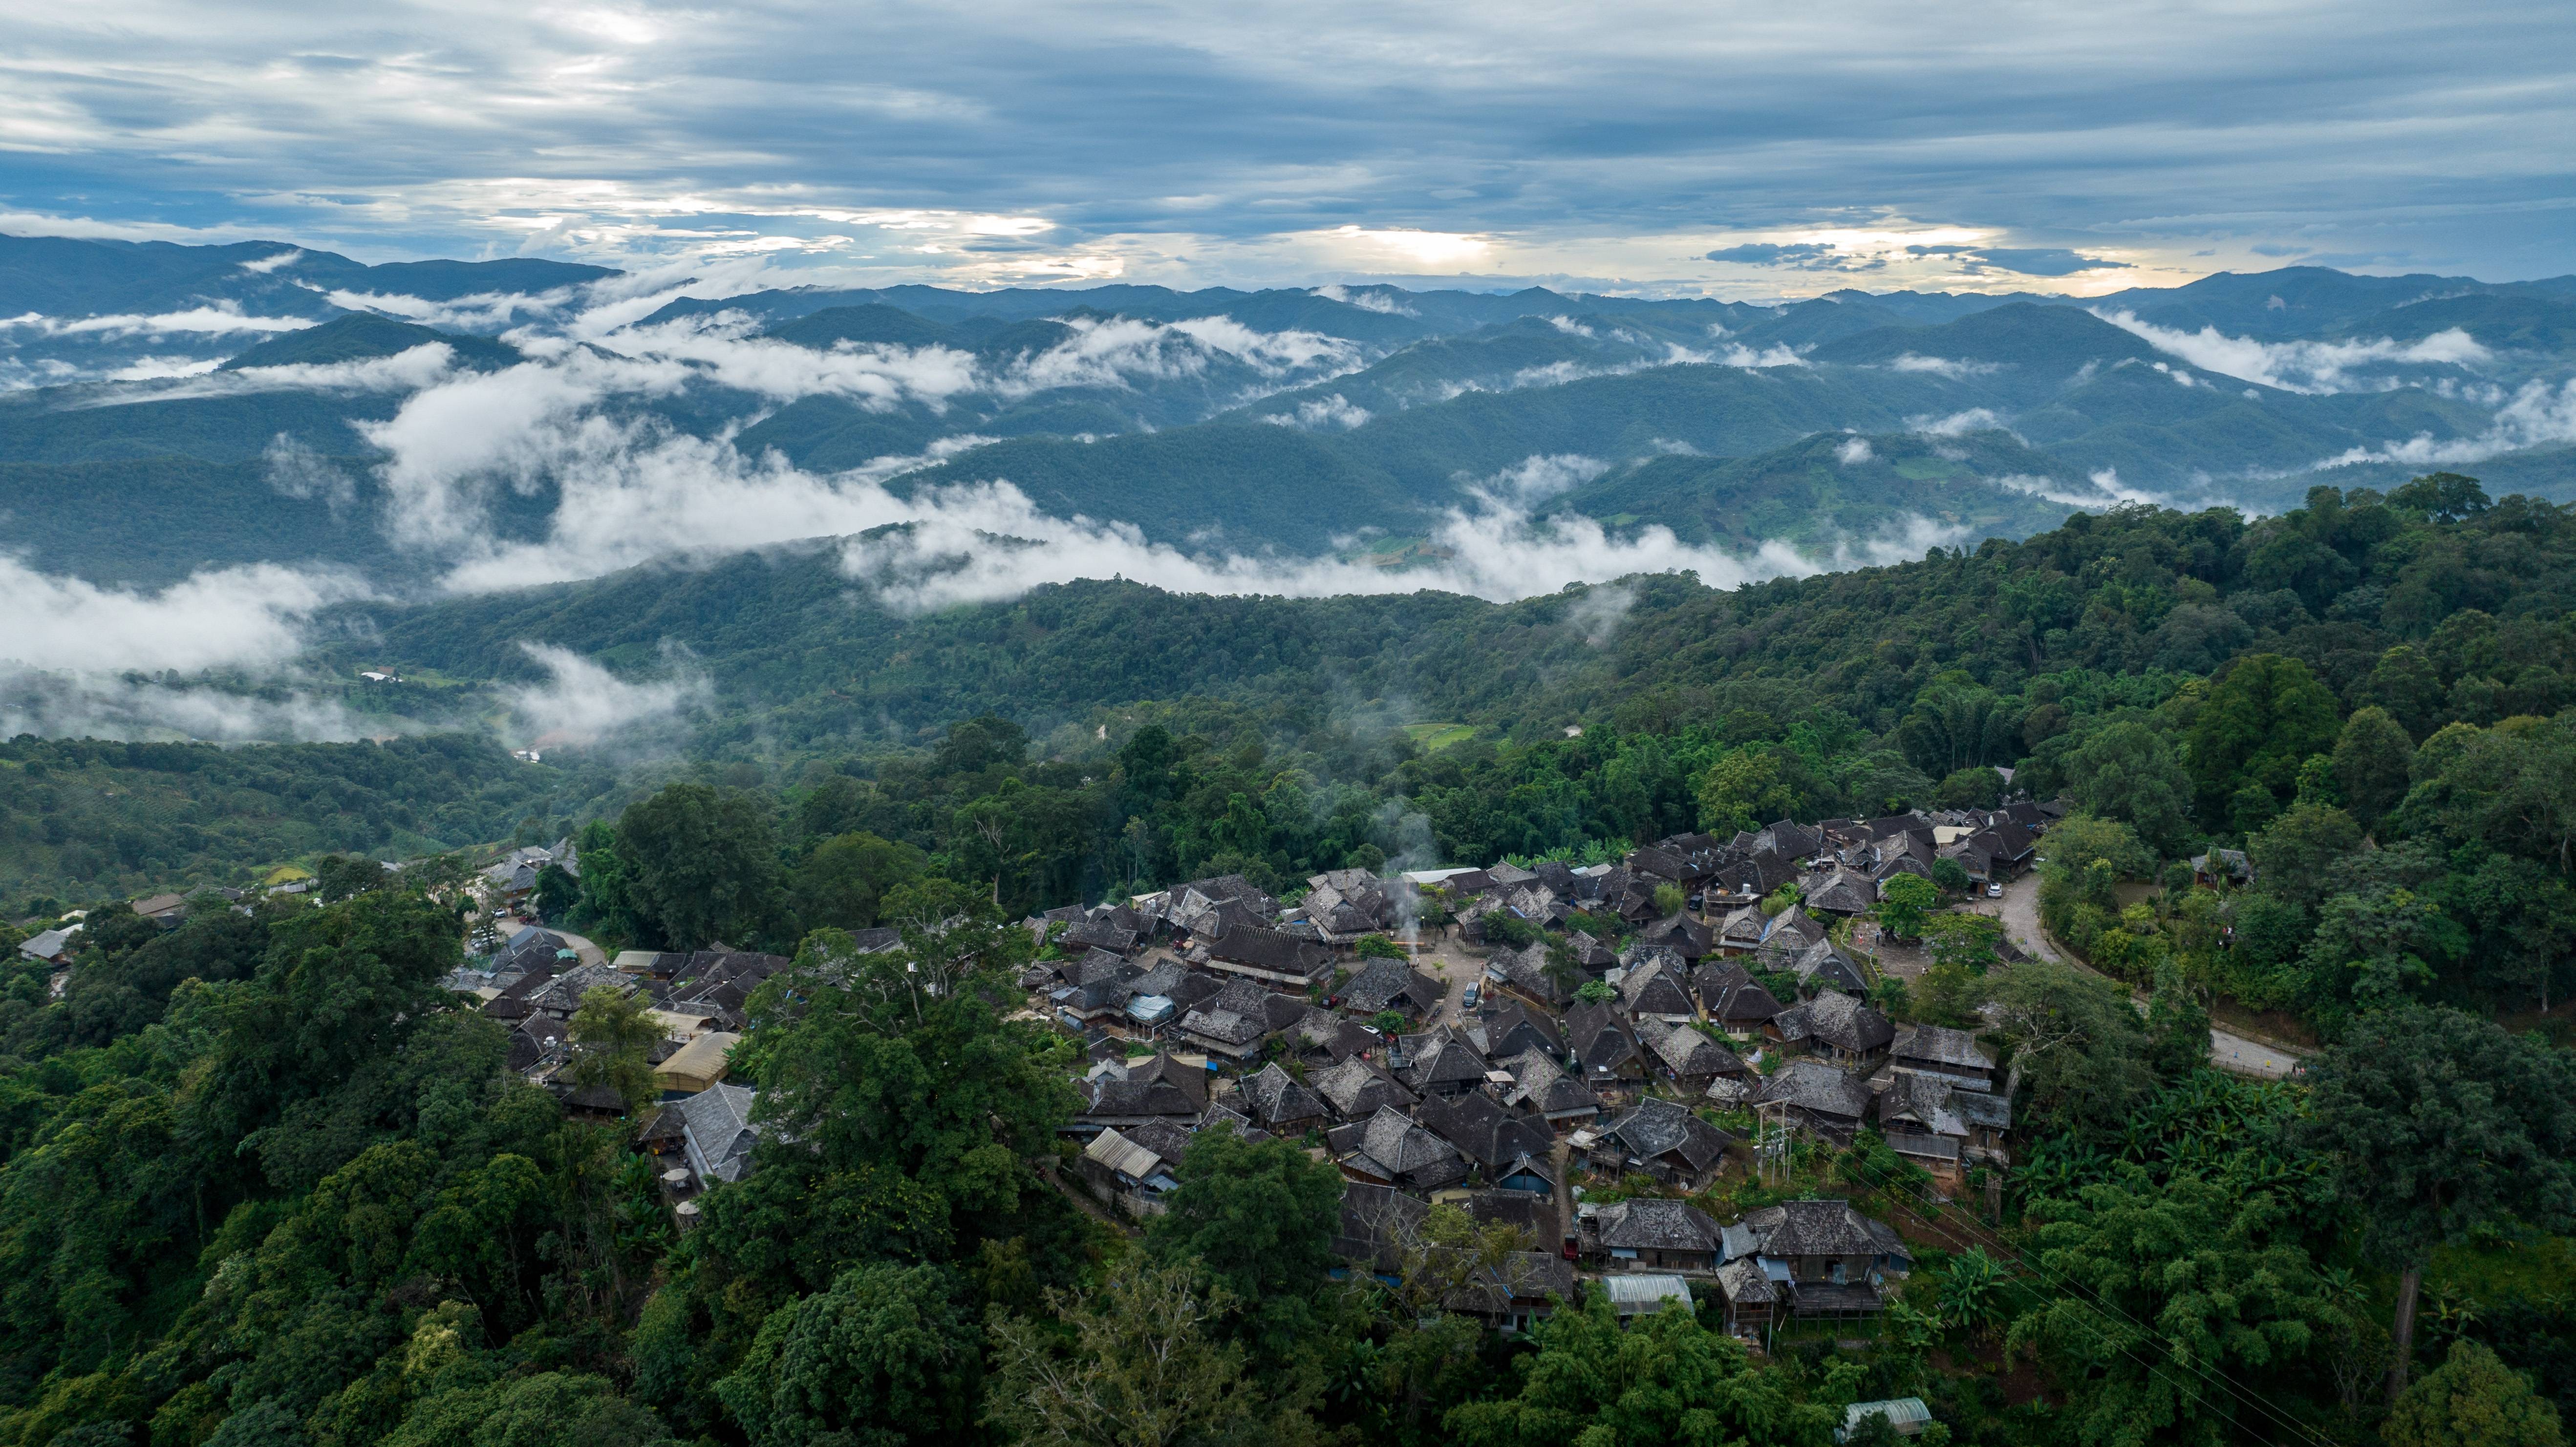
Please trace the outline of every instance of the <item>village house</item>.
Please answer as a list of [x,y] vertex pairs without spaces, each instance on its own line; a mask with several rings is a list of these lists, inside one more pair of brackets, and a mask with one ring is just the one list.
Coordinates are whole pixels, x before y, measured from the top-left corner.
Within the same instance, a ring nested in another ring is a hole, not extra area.
[[1542,1118],[1510,1112],[1483,1093],[1425,1099],[1415,1112],[1421,1123],[1461,1152],[1486,1182],[1499,1189],[1555,1196],[1557,1172],[1551,1163],[1555,1134]]
[[1112,1129],[1103,1129],[1088,1143],[1076,1165],[1077,1174],[1104,1204],[1112,1204],[1139,1220],[1168,1210],[1167,1198],[1179,1185],[1173,1173],[1176,1162]]
[[1597,1092],[1630,1087],[1644,1079],[1644,1063],[1634,1028],[1611,1001],[1578,1006],[1565,1017],[1564,1028],[1569,1051],[1583,1069],[1585,1082]]
[[1535,1049],[1562,1056],[1566,1048],[1563,1035],[1553,1020],[1513,1000],[1466,1026],[1464,1033],[1469,1043],[1490,1060],[1499,1060]]
[[1669,1024],[1651,1017],[1639,1022],[1639,1035],[1655,1068],[1689,1092],[1701,1092],[1717,1077],[1748,1075],[1748,1069],[1741,1058],[1688,1024]]
[[1753,1097],[1755,1106],[1780,1106],[1793,1125],[1802,1127],[1840,1147],[1849,1145],[1872,1107],[1871,1094],[1859,1079],[1819,1059],[1792,1059],[1763,1081]]
[[1721,1167],[1731,1138],[1683,1105],[1648,1097],[1598,1131],[1586,1148],[1587,1167],[1614,1180],[1638,1171],[1664,1184],[1692,1191],[1705,1189]]
[[1637,1022],[1652,1018],[1675,1025],[1696,1019],[1697,1009],[1686,987],[1686,968],[1681,958],[1669,952],[1632,950],[1626,970],[1615,985],[1621,1007]]
[[1792,1315],[1846,1318],[1873,1315],[1885,1309],[1889,1283],[1911,1272],[1911,1250],[1891,1227],[1861,1215],[1843,1200],[1805,1199],[1753,1211],[1723,1233],[1727,1260],[1750,1256],[1775,1287],[1786,1286]]
[[1709,960],[1701,963],[1693,973],[1693,987],[1705,1019],[1730,1036],[1752,1036],[1781,1011],[1781,1003],[1740,964],[1733,961]]
[[761,1131],[750,1119],[758,1093],[747,1087],[718,1083],[663,1107],[680,1115],[683,1148],[690,1167],[702,1183],[736,1182],[750,1170],[753,1147]]
[[1715,1219],[1684,1201],[1652,1197],[1637,1197],[1597,1207],[1587,1203],[1577,1210],[1579,1246],[1584,1256],[1611,1271],[1706,1273],[1716,1269],[1722,1254],[1722,1231]]
[[1364,1018],[1390,1012],[1412,1019],[1436,1013],[1445,997],[1445,986],[1438,980],[1413,969],[1406,961],[1378,957],[1370,960],[1338,990],[1338,1006]]
[[1483,1086],[1489,1066],[1473,1047],[1445,1026],[1429,1035],[1400,1037],[1388,1059],[1393,1074],[1417,1095],[1427,1100],[1436,1097],[1461,1095]]
[[1973,1164],[2009,1165],[2009,1154],[2004,1142],[2011,1123],[2011,1102],[1999,1093],[1971,1088],[1947,1077],[1894,1069],[1884,1090],[1877,1096],[1875,1118],[1892,1149],[1954,1183]]
[[1338,1127],[1329,1134],[1330,1147],[1343,1174],[1353,1181],[1401,1188],[1422,1195],[1462,1183],[1469,1174],[1469,1163],[1461,1152],[1430,1130],[1388,1106],[1364,1122]]
[[1997,1063],[1971,1032],[1947,1027],[1926,1025],[1909,1027],[1895,1037],[1888,1056],[1894,1069],[1939,1076],[1974,1090],[1992,1090],[1997,1082]]
[[1507,1107],[1534,1112],[1559,1128],[1595,1119],[1600,1111],[1600,1099],[1583,1081],[1568,1073],[1551,1052],[1535,1048],[1497,1062],[1508,1083],[1493,1080],[1489,1071],[1488,1087]]
[[1248,1120],[1281,1137],[1301,1137],[1311,1130],[1320,1131],[1330,1124],[1326,1102],[1312,1090],[1294,1079],[1274,1061],[1241,1081],[1238,1088],[1239,1107]]
[[1364,1057],[1356,1054],[1310,1077],[1310,1087],[1341,1121],[1364,1121],[1386,1107],[1409,1113],[1421,1098]]

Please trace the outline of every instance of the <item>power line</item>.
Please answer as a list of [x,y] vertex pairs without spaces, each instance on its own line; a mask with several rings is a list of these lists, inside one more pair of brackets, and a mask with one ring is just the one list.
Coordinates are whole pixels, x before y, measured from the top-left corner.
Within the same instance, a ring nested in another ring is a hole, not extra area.
[[[2115,1317],[2152,1340],[2154,1332],[2124,1309],[2108,1301],[2088,1287],[2027,1258],[2012,1249],[2000,1237],[1963,1212],[1967,1224],[1961,1231],[2005,1257],[2008,1261],[2080,1296],[2109,1322]],[[2179,1364],[2212,1386],[2220,1388],[2280,1426],[2285,1426],[2317,1447],[2336,1447],[2333,1443],[2261,1396],[2205,1369],[2185,1358]],[[2218,1413],[2232,1426],[2268,1444],[2268,1440],[2246,1428],[2223,1409]],[[2157,1366],[2124,1347],[2116,1348],[2155,1375]],[[1875,1181],[1877,1190],[1899,1192],[1899,1182]],[[1853,1168],[1866,1176],[1872,1174],[1866,1163],[1855,1163]],[[2212,1404],[2194,1392],[2193,1399],[2205,1406]],[[1912,1198],[1920,1204],[1932,1204],[1918,1194]],[[2189,1388],[2177,1379],[2167,1377],[2178,1386]]]

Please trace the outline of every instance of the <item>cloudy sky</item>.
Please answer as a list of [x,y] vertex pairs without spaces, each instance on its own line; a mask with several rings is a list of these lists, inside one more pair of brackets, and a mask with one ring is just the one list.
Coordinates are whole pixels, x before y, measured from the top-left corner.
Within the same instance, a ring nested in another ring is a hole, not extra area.
[[1496,3],[908,4],[197,3],[0,1],[0,230],[186,239],[281,238],[373,259],[531,254],[627,265],[757,258],[864,282],[1269,284],[1388,279],[1762,296],[1903,285],[2094,292],[2297,262],[2513,279],[2576,271],[2576,9],[2559,0],[2140,3]]

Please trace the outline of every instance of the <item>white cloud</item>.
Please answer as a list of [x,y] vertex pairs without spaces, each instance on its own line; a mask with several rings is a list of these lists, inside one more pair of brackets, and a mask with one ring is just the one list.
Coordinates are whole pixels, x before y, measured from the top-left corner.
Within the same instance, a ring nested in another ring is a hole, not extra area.
[[1862,465],[1874,460],[1875,454],[1866,438],[1852,437],[1838,445],[1835,450],[1835,456],[1838,463],[1845,467]]
[[449,374],[455,353],[446,343],[426,343],[391,356],[332,363],[303,363],[229,370],[188,369],[169,385],[146,385],[76,399],[67,405],[84,409],[136,405],[197,398],[283,391],[372,392],[416,392],[433,386]]
[[1467,485],[1470,491],[1500,499],[1503,505],[1525,506],[1570,491],[1607,473],[1611,464],[1601,459],[1575,454],[1532,455],[1517,465]]
[[1409,317],[1419,316],[1418,311],[1400,300],[1398,294],[1384,289],[1352,288],[1336,283],[1313,288],[1316,295],[1376,313]]
[[238,693],[205,684],[167,683],[128,676],[24,670],[0,663],[0,734],[121,739],[191,739],[213,741],[349,741],[383,729],[381,721],[361,720],[336,701],[293,691],[282,697]]
[[703,707],[712,697],[712,684],[702,671],[683,664],[673,677],[635,682],[624,680],[582,655],[555,645],[521,642],[522,651],[549,671],[546,683],[509,689],[506,695],[526,737],[542,745],[591,743],[644,726],[668,722],[684,712]]
[[244,315],[236,303],[225,301],[172,312],[148,315],[116,314],[69,318],[51,317],[31,312],[0,321],[0,327],[35,331],[47,336],[96,336],[106,339],[182,334],[197,335],[222,335],[279,333],[309,328],[317,324],[313,319]]
[[1758,351],[1740,344],[1729,347],[1720,358],[1725,365],[1742,369],[1753,370],[1808,366],[1807,360],[1786,345],[1778,344]]
[[304,253],[301,249],[292,248],[240,263],[240,270],[255,274],[270,274],[303,258]]
[[2495,413],[2485,431],[2467,438],[2436,439],[2428,432],[2403,441],[2389,441],[2376,448],[2356,447],[2318,464],[2325,469],[2372,462],[2431,467],[2454,466],[2478,462],[2503,453],[2547,445],[2576,442],[2576,379],[2553,387],[2546,381],[2525,382]]
[[20,560],[0,555],[0,613],[10,624],[0,636],[0,660],[39,670],[111,672],[190,672],[212,667],[264,668],[281,664],[301,650],[305,623],[325,606],[366,595],[366,587],[346,575],[260,564],[199,573],[155,592],[105,587],[74,578],[39,574]]
[[1327,428],[1354,429],[1368,422],[1372,415],[1367,409],[1350,402],[1343,394],[1335,393],[1323,398],[1300,401],[1293,414],[1274,414],[1261,418],[1265,422],[1286,426],[1297,426],[1312,430]]
[[[2226,337],[2213,325],[2188,333],[2142,321],[2128,310],[2094,310],[2094,315],[2201,369],[2291,392],[2328,393],[2393,384],[2385,377],[2375,382],[2352,374],[2373,365],[2442,365],[2473,367],[2493,361],[2493,354],[2462,329],[2449,328],[2408,344],[2386,338],[2340,342],[2306,341],[2266,342],[2251,337]],[[2188,376],[2177,374],[2183,386],[2193,385]]]
[[1947,416],[1908,418],[1908,426],[1914,431],[1936,437],[1958,437],[1974,431],[2001,429],[2004,425],[2000,417],[1989,408],[1969,408]]
[[1594,329],[1569,317],[1561,315],[1552,315],[1544,318],[1550,325],[1563,333],[1588,339],[1595,338],[1597,334]]
[[1896,357],[1889,364],[1893,369],[1901,372],[1928,373],[1958,380],[1995,373],[2001,369],[1999,363],[1923,356],[1907,353]]

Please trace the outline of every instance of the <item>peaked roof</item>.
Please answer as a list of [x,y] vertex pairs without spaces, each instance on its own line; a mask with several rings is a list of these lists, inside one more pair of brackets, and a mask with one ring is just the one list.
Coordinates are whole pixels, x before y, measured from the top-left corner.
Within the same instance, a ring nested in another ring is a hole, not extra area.
[[1764,1081],[1754,1098],[1757,1104],[1787,1103],[1812,1113],[1856,1122],[1868,1112],[1871,1104],[1870,1092],[1853,1076],[1822,1061],[1811,1059],[1793,1059]]
[[1702,963],[1693,974],[1693,986],[1710,1018],[1722,1024],[1758,1024],[1777,1015],[1783,1006],[1770,992],[1753,979],[1745,967],[1732,962],[1710,961]]
[[1294,1079],[1275,1061],[1242,1081],[1241,1094],[1249,1108],[1245,1113],[1254,1121],[1266,1127],[1317,1119],[1328,1114],[1324,1102],[1316,1093]]
[[1594,1215],[1596,1237],[1605,1248],[1718,1251],[1722,1234],[1715,1220],[1686,1201],[1652,1197],[1636,1197],[1601,1207]]
[[1755,1234],[1760,1255],[1772,1257],[1851,1255],[1908,1255],[1901,1237],[1887,1226],[1863,1216],[1842,1200],[1807,1199],[1786,1202],[1746,1214],[1743,1224]]
[[1649,1159],[1677,1152],[1693,1171],[1703,1170],[1720,1160],[1731,1137],[1697,1117],[1689,1108],[1651,1096],[1612,1123],[1603,1133],[1603,1139],[1617,1139],[1632,1155]]
[[1850,995],[1826,991],[1808,1002],[1809,1029],[1814,1038],[1851,1053],[1868,1053],[1888,1046],[1893,1041],[1894,1027],[1889,1018]]
[[1338,1115],[1347,1120],[1365,1119],[1385,1107],[1408,1109],[1419,1100],[1414,1093],[1361,1057],[1354,1054],[1328,1069],[1315,1073],[1310,1080],[1313,1089]]

